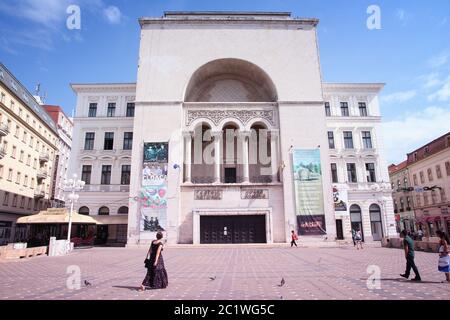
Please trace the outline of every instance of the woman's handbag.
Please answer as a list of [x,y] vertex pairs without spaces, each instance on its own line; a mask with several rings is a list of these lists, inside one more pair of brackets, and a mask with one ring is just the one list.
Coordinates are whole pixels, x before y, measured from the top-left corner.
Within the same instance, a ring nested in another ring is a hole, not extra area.
[[144,263],[146,268],[151,268],[152,267],[152,263],[151,263],[150,259],[145,259]]

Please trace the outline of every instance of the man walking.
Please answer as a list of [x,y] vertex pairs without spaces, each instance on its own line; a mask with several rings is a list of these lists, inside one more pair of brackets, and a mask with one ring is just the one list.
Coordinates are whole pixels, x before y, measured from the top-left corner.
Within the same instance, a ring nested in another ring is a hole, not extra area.
[[406,262],[406,269],[405,274],[401,274],[400,276],[405,278],[408,279],[410,275],[411,268],[412,268],[415,274],[415,278],[411,280],[414,281],[421,281],[421,278],[418,269],[415,264],[414,259],[415,256],[414,251],[414,241],[407,235],[407,231],[403,230],[400,235],[400,236],[403,240],[403,244],[405,253]]
[[292,230],[291,234],[292,232],[291,239],[292,239],[291,244],[291,248],[295,245],[297,248],[297,244],[296,242],[298,239],[298,237],[294,230]]

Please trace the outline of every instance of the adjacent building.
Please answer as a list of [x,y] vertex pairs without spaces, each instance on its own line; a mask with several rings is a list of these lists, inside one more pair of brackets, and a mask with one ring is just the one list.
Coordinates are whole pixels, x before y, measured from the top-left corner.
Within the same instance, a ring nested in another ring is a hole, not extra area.
[[393,206],[389,176],[385,160],[383,143],[380,133],[381,118],[378,95],[383,88],[384,84],[347,84],[323,83],[328,145],[330,156],[330,169],[334,195],[337,235],[338,239],[348,238],[353,230],[361,230],[364,241],[373,240],[378,241],[387,236],[394,235],[395,223],[393,213]]
[[414,212],[415,209],[413,195],[413,191],[411,191],[412,185],[409,176],[409,168],[406,160],[397,165],[389,165],[389,171],[390,179],[393,192],[394,209],[397,231],[399,234],[403,229],[413,233],[417,231],[417,227]]
[[133,140],[134,115],[136,88],[136,84],[72,84],[72,88],[77,96],[77,102],[74,120],[74,132],[69,174],[76,173],[86,184],[75,207],[80,214],[95,216],[96,220],[101,222],[96,231],[96,243],[120,243],[125,244],[127,240],[127,227],[130,191],[131,163]]
[[68,169],[71,152],[72,139],[73,123],[60,106],[48,105],[43,105],[43,107],[53,120],[57,127],[58,133],[57,147],[58,151],[55,158],[53,177],[52,176],[53,181],[51,193],[51,197],[52,207],[57,208],[63,208],[66,204],[66,195],[64,191],[64,182],[67,178]]
[[4,65],[0,63],[0,244],[26,239],[27,227],[16,227],[15,223],[18,217],[35,213],[50,206],[52,187],[52,178],[57,150],[58,133],[56,125],[51,118],[21,83]]
[[442,136],[416,150],[407,154],[407,160],[408,174],[413,187],[412,196],[414,203],[414,209],[416,221],[421,229],[423,229],[426,235],[435,236],[437,230],[443,230],[450,236],[450,132]]

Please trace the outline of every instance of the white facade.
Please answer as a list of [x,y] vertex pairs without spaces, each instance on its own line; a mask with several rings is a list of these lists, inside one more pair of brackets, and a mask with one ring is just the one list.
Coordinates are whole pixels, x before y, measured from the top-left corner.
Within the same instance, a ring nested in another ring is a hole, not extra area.
[[[352,223],[354,229],[361,228],[365,240],[380,240],[382,236],[396,236],[395,217],[393,213],[392,190],[390,186],[388,170],[384,155],[384,147],[380,132],[381,118],[378,95],[384,86],[383,84],[346,84],[324,83],[324,100],[327,105],[327,135],[333,132],[333,143],[329,141],[330,157],[330,163],[336,165],[337,174],[332,178],[333,186],[337,188],[341,194],[347,194],[347,210],[342,212],[336,210],[336,219],[342,220],[344,238],[351,238]],[[350,172],[352,163],[356,172],[356,176],[352,177]],[[375,171],[371,174],[368,170],[368,166]],[[376,214],[379,208],[380,215]],[[345,139],[345,134],[347,138],[347,145]]]
[[[294,156],[298,150],[318,152],[321,171],[320,184],[315,184],[318,199],[312,196],[325,220],[318,224],[326,233],[300,237],[301,241],[333,241],[337,238],[351,239],[351,215],[348,209],[357,204],[361,212],[360,224],[366,241],[396,234],[390,187],[379,128],[381,121],[378,98],[382,84],[327,84],[322,82],[316,33],[317,20],[292,18],[288,13],[177,13],[165,13],[163,18],[141,18],[141,39],[137,85],[72,85],[78,96],[71,172],[81,173],[85,164],[93,167],[90,183],[82,194],[77,208],[88,207],[90,214],[97,214],[99,209],[107,204],[112,215],[121,206],[129,205],[128,228],[128,245],[146,244],[156,235],[143,228],[143,218],[147,209],[140,201],[152,202],[154,193],[159,193],[158,205],[151,209],[163,216],[165,237],[169,243],[223,243],[248,242],[283,243],[290,240],[291,230],[299,230],[299,225],[311,226],[299,218],[299,204],[295,200],[305,190],[295,190],[302,170],[294,169]],[[144,148],[150,144],[161,144],[168,147],[167,163],[155,165],[164,177],[163,189],[144,188],[147,166]],[[347,212],[335,212],[332,187],[349,192]],[[253,132],[258,132],[258,141],[265,141],[269,162],[253,164],[259,149],[252,149]],[[131,178],[129,190],[120,184],[120,165],[131,163]],[[133,151],[123,151],[120,146],[123,133],[133,131]],[[104,164],[113,166],[110,184],[101,184],[101,171]],[[114,151],[104,150],[104,132],[114,132]],[[135,119],[122,116],[126,103],[136,101]],[[108,104],[115,100],[122,117],[107,117]],[[355,164],[355,183],[347,181],[346,164],[350,162]],[[83,150],[88,132],[95,133],[94,150]],[[353,148],[344,148],[343,131],[352,132]],[[341,102],[348,102],[349,116],[337,116]],[[362,132],[370,132],[371,148],[363,147]],[[89,117],[89,106],[92,102],[98,104],[97,117]],[[328,148],[327,131],[334,132],[334,149]],[[366,102],[368,115],[360,116],[358,102]],[[373,164],[374,171],[369,183],[366,174],[366,163]],[[199,151],[208,154],[213,161],[195,160]],[[337,183],[332,182],[331,162],[337,165]],[[209,137],[199,144],[196,138],[199,132]],[[323,106],[330,101],[331,115],[327,116]],[[228,129],[232,132],[230,145],[225,137]],[[259,132],[268,132],[263,137]]]
[[[69,177],[74,173],[86,183],[75,208],[81,213],[95,216],[104,215],[105,224],[108,228],[108,240],[126,241],[126,227],[129,202],[129,177],[123,176],[122,171],[131,164],[131,150],[132,140],[128,142],[129,148],[125,147],[124,139],[126,134],[133,133],[133,116],[134,112],[127,115],[127,108],[134,107],[135,94],[136,88],[135,84],[73,84],[72,88],[77,95],[76,113],[74,119],[74,134],[70,162]],[[105,140],[107,133],[112,135],[112,144],[106,147]],[[90,107],[96,106],[96,112],[92,107],[90,115]],[[108,115],[108,105],[110,110]]]

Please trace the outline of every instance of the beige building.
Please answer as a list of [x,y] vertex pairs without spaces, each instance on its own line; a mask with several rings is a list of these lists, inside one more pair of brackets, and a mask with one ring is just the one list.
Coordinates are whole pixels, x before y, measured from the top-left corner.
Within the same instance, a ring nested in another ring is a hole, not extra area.
[[412,184],[409,178],[409,169],[407,165],[407,161],[406,160],[397,165],[389,165],[389,171],[390,179],[393,192],[394,209],[397,231],[400,233],[403,229],[412,232],[418,231],[417,230],[416,222],[414,212],[414,204]]
[[52,185],[51,179],[54,167],[54,159],[56,152],[58,135],[56,126],[52,120],[23,85],[13,75],[4,65],[0,63],[0,245],[8,242],[20,240],[26,238],[26,228],[16,228],[15,222],[18,217],[35,213],[48,207]]
[[426,235],[434,236],[437,230],[445,231],[449,236],[450,232],[450,132],[412,152],[407,155],[407,163],[409,178],[414,189],[412,193],[416,222],[424,231]]

